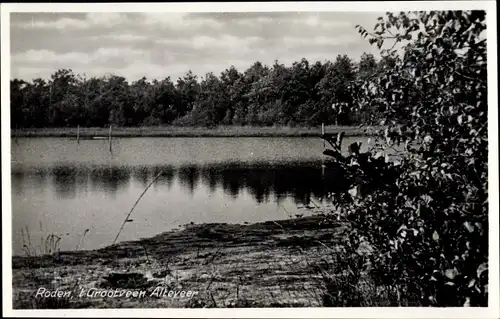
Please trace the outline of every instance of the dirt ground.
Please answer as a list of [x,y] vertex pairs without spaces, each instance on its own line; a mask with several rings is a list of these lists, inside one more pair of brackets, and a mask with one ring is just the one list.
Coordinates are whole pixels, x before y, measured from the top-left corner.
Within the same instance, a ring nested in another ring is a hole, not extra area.
[[[322,304],[323,282],[317,269],[320,264],[329,265],[345,228],[333,217],[320,214],[309,217],[244,225],[234,224],[192,224],[179,231],[167,232],[148,239],[121,243],[98,250],[86,251],[60,252],[49,256],[25,257],[13,256],[13,309],[50,308],[100,308],[227,307],[316,307]],[[133,290],[144,291],[141,296],[118,295]],[[42,297],[57,289],[63,297]],[[192,297],[182,296],[182,291],[191,291]]]

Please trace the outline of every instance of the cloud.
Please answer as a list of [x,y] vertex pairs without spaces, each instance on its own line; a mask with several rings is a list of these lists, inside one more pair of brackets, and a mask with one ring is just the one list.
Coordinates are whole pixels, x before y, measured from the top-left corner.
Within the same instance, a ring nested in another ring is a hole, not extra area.
[[276,60],[288,64],[303,58],[313,61],[334,60],[337,54],[347,54],[356,60],[364,51],[377,54],[375,49],[359,36],[354,27],[358,23],[369,28],[380,14],[375,13],[331,12],[278,12],[184,13],[180,12],[160,13],[90,13],[16,13],[11,15],[11,70],[12,76],[30,79],[33,75],[48,77],[59,68],[69,68],[98,76],[108,72],[121,74],[131,80],[145,76],[149,78],[180,77],[190,70],[202,77],[209,71],[218,74],[233,64],[242,72],[256,61],[270,65]]
[[150,36],[145,35],[133,34],[128,34],[124,33],[126,34],[116,34],[98,35],[89,37],[89,39],[94,40],[107,40],[121,42],[128,42],[132,43],[137,42],[151,40]]
[[292,37],[288,36],[283,38],[283,42],[287,45],[291,47],[304,46],[317,46],[340,45],[347,45],[351,43],[357,43],[359,39],[350,35],[339,35],[337,36],[324,36],[302,37]]
[[53,64],[59,67],[71,68],[71,66],[86,65],[93,63],[97,65],[100,65],[114,59],[122,59],[128,61],[134,61],[138,59],[142,61],[148,61],[150,57],[150,52],[143,50],[113,47],[104,47],[90,53],[78,52],[71,52],[59,54],[49,50],[30,50],[19,54],[13,55],[11,61],[16,64],[23,64],[28,65],[37,64]]
[[100,13],[94,12],[92,13],[87,13],[86,18],[86,23],[92,26],[111,27],[116,27],[125,22],[128,22],[128,19],[126,15],[121,13]]
[[89,55],[84,53],[78,52],[71,52],[60,54],[56,54],[55,52],[48,50],[28,50],[28,51],[18,54],[12,56],[10,61],[16,64],[25,64],[58,63],[86,63],[90,62]]
[[180,30],[184,29],[199,30],[204,28],[208,28],[220,30],[224,27],[224,24],[214,19],[207,17],[201,17],[197,18],[191,17],[186,13],[142,13],[137,18],[137,22],[144,26],[170,30]]
[[32,22],[28,22],[23,24],[19,24],[20,27],[36,29],[55,29],[60,30],[75,29],[88,27],[84,20],[80,20],[69,18],[64,18],[59,20],[51,21],[35,21],[33,18]]
[[47,14],[39,16],[39,15],[32,14],[31,21],[23,20],[13,24],[17,27],[31,29],[48,29],[63,30],[67,31],[79,29],[86,29],[98,27],[103,27],[107,28],[119,26],[121,24],[128,21],[125,14],[117,13],[106,13],[90,12],[85,14],[85,18],[78,18],[75,16],[65,17],[58,19],[46,19],[51,16]]
[[251,51],[261,43],[263,39],[255,36],[243,37],[238,37],[226,34],[217,37],[201,35],[183,39],[162,39],[157,41],[158,44],[163,44],[166,50],[172,47],[181,48],[185,50],[185,53],[189,54],[189,52],[203,52],[206,54],[209,52],[223,52],[226,54],[233,54],[240,55]]

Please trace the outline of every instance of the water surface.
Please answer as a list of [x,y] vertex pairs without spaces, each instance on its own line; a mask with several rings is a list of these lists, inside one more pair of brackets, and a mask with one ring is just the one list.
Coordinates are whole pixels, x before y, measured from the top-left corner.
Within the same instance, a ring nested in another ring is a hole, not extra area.
[[[68,138],[21,138],[12,142],[12,217],[13,249],[15,254],[24,254],[23,245],[44,250],[46,236],[53,233],[61,237],[60,250],[95,249],[111,244],[125,217],[140,195],[157,173],[164,172],[138,204],[120,236],[119,241],[149,237],[188,223],[218,222],[237,223],[284,219],[296,214],[307,214],[312,211],[306,207],[323,202],[326,188],[336,185],[333,178],[325,180],[321,165],[323,158],[323,142],[317,138],[121,138],[113,140],[113,150],[110,154],[108,140],[81,140],[79,144]],[[360,139],[345,139],[344,145]]]

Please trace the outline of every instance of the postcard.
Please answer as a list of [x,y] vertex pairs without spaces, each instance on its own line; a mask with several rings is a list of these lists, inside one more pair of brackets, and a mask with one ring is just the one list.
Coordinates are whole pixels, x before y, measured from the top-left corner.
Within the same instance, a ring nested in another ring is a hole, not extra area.
[[494,1],[377,2],[116,3],[112,4],[2,3],[2,160],[3,312],[7,316],[248,317],[285,318],[499,318],[498,122],[496,6]]

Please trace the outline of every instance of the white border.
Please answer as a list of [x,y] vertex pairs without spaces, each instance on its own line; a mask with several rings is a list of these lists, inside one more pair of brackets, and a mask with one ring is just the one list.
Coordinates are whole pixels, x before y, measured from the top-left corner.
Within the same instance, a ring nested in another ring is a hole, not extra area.
[[[38,317],[70,316],[87,317],[113,317],[117,316],[142,317],[244,318],[255,317],[278,318],[338,318],[421,318],[425,317],[438,318],[500,318],[499,269],[499,238],[498,227],[499,223],[498,178],[498,122],[496,20],[496,1],[424,1],[388,2],[269,2],[237,3],[135,3],[95,4],[76,3],[39,4],[17,3],[1,4],[1,75],[2,163],[2,220],[3,260],[2,265],[3,287],[3,316]],[[420,10],[451,10],[459,10],[479,9],[487,11],[488,88],[489,96],[488,126],[489,148],[489,247],[490,251],[489,266],[489,308],[262,308],[240,309],[136,309],[42,310],[12,310],[11,210],[10,173],[10,128],[10,81],[10,12],[205,12],[261,12],[284,11],[345,11],[374,12]]]

